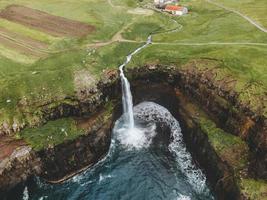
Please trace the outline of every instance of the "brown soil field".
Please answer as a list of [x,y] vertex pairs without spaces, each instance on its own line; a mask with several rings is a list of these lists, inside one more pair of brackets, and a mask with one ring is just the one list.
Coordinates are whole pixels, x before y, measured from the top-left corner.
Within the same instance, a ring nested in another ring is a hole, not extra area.
[[51,15],[42,11],[37,10],[22,6],[18,5],[10,5],[0,12],[0,17],[10,21],[12,21],[32,28],[37,29],[50,34],[54,36],[59,36],[80,37],[84,36],[95,30],[95,27],[85,23],[68,19],[62,17]]
[[6,47],[14,50],[25,55],[31,55],[37,57],[42,57],[46,54],[37,50],[35,50],[29,47],[25,46],[22,44],[17,43],[10,39],[0,34],[0,44]]
[[12,32],[4,28],[0,27],[0,35],[7,37],[5,38],[9,38],[13,40],[15,41],[13,42],[19,42],[21,44],[25,44],[25,46],[30,46],[37,49],[47,49],[49,45],[40,41],[35,40],[31,38],[18,34],[14,32]]

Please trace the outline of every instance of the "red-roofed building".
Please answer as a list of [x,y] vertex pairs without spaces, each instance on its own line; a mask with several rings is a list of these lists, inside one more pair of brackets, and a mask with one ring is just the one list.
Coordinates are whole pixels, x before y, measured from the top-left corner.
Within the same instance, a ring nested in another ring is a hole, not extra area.
[[174,15],[178,15],[180,16],[188,13],[188,9],[185,7],[174,5],[166,5],[165,10],[165,11],[173,14]]

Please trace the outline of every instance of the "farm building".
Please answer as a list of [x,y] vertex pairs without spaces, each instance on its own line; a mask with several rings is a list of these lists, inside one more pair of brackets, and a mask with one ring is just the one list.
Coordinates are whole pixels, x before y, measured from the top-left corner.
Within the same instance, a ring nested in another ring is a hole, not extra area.
[[166,5],[165,10],[165,11],[170,13],[174,15],[180,16],[188,13],[188,9],[186,7],[174,5]]

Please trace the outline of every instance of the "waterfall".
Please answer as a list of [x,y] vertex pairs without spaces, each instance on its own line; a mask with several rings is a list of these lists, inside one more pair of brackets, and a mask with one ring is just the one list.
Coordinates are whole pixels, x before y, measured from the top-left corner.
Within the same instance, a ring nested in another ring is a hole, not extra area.
[[147,39],[146,43],[142,46],[138,48],[133,52],[126,57],[126,61],[119,67],[121,80],[122,92],[122,100],[123,108],[124,120],[128,127],[128,129],[133,129],[134,127],[133,105],[133,101],[129,82],[125,75],[123,70],[126,65],[132,60],[132,56],[136,54],[144,48],[150,44],[151,44],[152,40],[152,36],[150,35]]

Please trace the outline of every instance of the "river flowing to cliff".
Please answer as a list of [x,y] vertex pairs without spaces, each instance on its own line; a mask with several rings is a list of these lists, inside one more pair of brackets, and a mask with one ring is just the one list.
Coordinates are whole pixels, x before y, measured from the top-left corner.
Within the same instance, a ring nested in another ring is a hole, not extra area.
[[130,86],[129,82],[124,73],[124,68],[131,60],[133,56],[150,44],[151,44],[152,40],[152,36],[149,36],[146,43],[142,46],[138,48],[133,52],[126,57],[126,61],[119,67],[121,80],[122,92],[122,99],[123,109],[124,115],[123,115],[125,123],[126,124],[127,124],[129,130],[133,130],[134,128],[133,106],[132,94],[131,93]]
[[113,129],[111,145],[107,156],[93,167],[60,185],[53,185],[47,184],[37,178],[36,183],[25,188],[24,195],[25,199],[42,200],[46,199],[53,200],[76,200],[80,199],[109,200],[148,200],[152,199],[173,200],[212,200],[213,197],[206,183],[206,177],[194,162],[183,141],[183,135],[179,123],[166,108],[152,102],[143,102],[133,107],[133,102],[130,88],[130,84],[124,73],[124,67],[131,61],[131,57],[151,43],[151,35],[145,44],[129,55],[124,63],[119,67],[122,87],[122,95],[123,113],[121,117],[117,120]]

